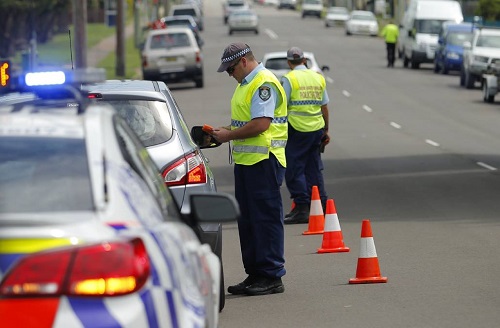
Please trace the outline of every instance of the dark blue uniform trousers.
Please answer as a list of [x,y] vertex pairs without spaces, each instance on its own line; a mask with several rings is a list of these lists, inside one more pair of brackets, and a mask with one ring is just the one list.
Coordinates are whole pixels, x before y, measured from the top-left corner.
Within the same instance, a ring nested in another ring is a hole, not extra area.
[[274,155],[270,154],[270,158],[249,166],[245,165],[235,164],[234,170],[235,182],[235,196],[240,206],[241,216],[238,221],[239,234],[243,265],[247,274],[275,278],[282,277],[286,272],[284,265],[284,240],[283,209],[280,191],[285,169],[277,160]]
[[319,148],[324,130],[322,129],[312,132],[302,132],[295,130],[289,123],[288,138],[286,149],[287,168],[285,176],[286,184],[292,198],[296,204],[310,204],[312,188],[315,184],[318,187],[322,204],[326,204],[327,199],[322,172],[323,168],[323,164],[321,160]]

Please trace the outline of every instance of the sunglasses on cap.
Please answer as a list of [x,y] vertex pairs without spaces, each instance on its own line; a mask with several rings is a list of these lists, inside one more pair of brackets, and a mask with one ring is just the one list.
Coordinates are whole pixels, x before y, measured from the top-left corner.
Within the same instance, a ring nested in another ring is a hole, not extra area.
[[229,66],[226,70],[227,73],[232,75],[235,70],[235,68],[239,63],[243,57],[240,57],[238,61],[233,65]]

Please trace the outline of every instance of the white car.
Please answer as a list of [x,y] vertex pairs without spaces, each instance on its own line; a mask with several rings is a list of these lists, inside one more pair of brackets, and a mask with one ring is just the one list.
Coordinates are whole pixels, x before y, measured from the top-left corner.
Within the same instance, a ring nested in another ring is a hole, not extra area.
[[228,20],[228,25],[229,35],[233,34],[233,32],[238,31],[248,31],[253,32],[258,35],[259,31],[259,18],[255,11],[251,10],[237,10],[239,11],[234,11],[229,15]]
[[317,18],[321,18],[322,13],[324,9],[323,2],[322,0],[304,0],[302,1],[301,12],[301,17],[304,18],[307,16],[316,16]]
[[191,225],[214,220],[236,219],[237,206],[233,197],[216,193],[191,195],[191,214],[181,214],[157,169],[137,136],[115,110],[104,104],[89,103],[85,95],[80,95],[78,87],[82,80],[74,79],[75,86],[62,89],[48,83],[55,78],[61,81],[72,77],[61,72],[38,73],[26,75],[24,87],[42,82],[44,98],[0,105],[0,261],[0,310],[2,327],[218,327],[220,261],[207,244],[201,244]]
[[145,44],[142,50],[142,71],[144,80],[157,80],[167,82],[177,82],[194,81],[196,88],[204,87],[203,70],[203,56],[193,31],[188,26],[174,26],[163,29],[157,29],[148,31]]
[[376,18],[374,14],[369,11],[355,10],[350,13],[349,18],[345,24],[345,34],[348,35],[358,34],[363,35],[369,35],[373,37],[378,36],[379,32],[379,26]]
[[[277,76],[278,80],[279,79],[290,71],[288,64],[287,55],[287,51],[282,51],[278,52],[272,52],[264,54],[262,61],[263,65]],[[323,75],[325,71],[329,70],[329,66],[319,66],[313,53],[311,52],[304,52],[304,56],[307,60],[307,67]]]
[[347,8],[343,7],[330,7],[327,11],[325,18],[325,27],[329,28],[328,27],[340,25],[345,25],[345,22],[348,20],[349,16],[349,12]]

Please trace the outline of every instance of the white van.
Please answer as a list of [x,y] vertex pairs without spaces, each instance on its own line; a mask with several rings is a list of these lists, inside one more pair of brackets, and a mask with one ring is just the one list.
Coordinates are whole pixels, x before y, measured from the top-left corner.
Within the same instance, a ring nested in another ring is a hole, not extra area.
[[442,27],[442,22],[449,21],[459,23],[463,21],[463,16],[460,4],[454,0],[410,0],[409,5],[404,15],[400,25],[400,33],[398,43],[398,51],[399,57],[403,59],[405,68],[411,63],[411,67],[415,69],[419,67],[421,63],[433,63],[436,48],[438,44],[438,35]]

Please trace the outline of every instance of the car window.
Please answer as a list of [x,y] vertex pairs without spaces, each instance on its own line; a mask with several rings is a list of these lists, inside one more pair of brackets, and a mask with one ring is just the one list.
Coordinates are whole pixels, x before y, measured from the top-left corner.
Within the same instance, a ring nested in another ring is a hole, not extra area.
[[129,125],[140,139],[145,147],[151,146],[166,142],[172,137],[173,131],[171,120],[165,103],[155,101],[135,100],[98,100],[110,104]]
[[150,48],[153,49],[176,48],[179,47],[187,47],[191,45],[188,35],[185,33],[167,33],[161,34],[153,35],[151,42]]
[[[266,68],[275,70],[279,70],[290,69],[289,65],[288,67],[288,62],[286,58],[271,58],[266,61],[265,66]],[[307,59],[307,67],[310,68],[312,67],[312,63],[310,59]]]
[[500,48],[500,36],[494,35],[480,35],[477,41],[476,46],[481,47],[483,47]]
[[445,20],[425,19],[418,19],[420,20],[415,20],[414,25],[415,28],[417,33],[436,34],[436,35],[440,33],[442,27],[444,22],[446,22]]
[[0,142],[0,152],[2,159],[0,163],[0,212],[7,213],[29,212],[80,211],[88,211],[94,208],[92,197],[88,164],[85,141],[81,138],[29,137],[21,136],[19,137],[1,137]]
[[376,20],[374,16],[368,15],[358,15],[356,14],[352,16],[352,19],[355,20],[372,21]]
[[472,33],[462,33],[456,32],[458,33],[450,33],[447,37],[447,43],[451,45],[463,46],[464,42],[468,41],[470,42],[472,38]]
[[195,10],[190,8],[185,8],[187,9],[175,9],[173,13],[173,15],[183,15],[196,16],[196,12]]
[[155,197],[159,205],[164,213],[164,217],[180,219],[177,205],[171,195],[166,188],[165,184],[157,168],[145,148],[141,145],[140,141],[135,138],[129,126],[122,120],[115,120],[115,129],[123,157],[127,161],[131,167],[146,183],[151,192]]

